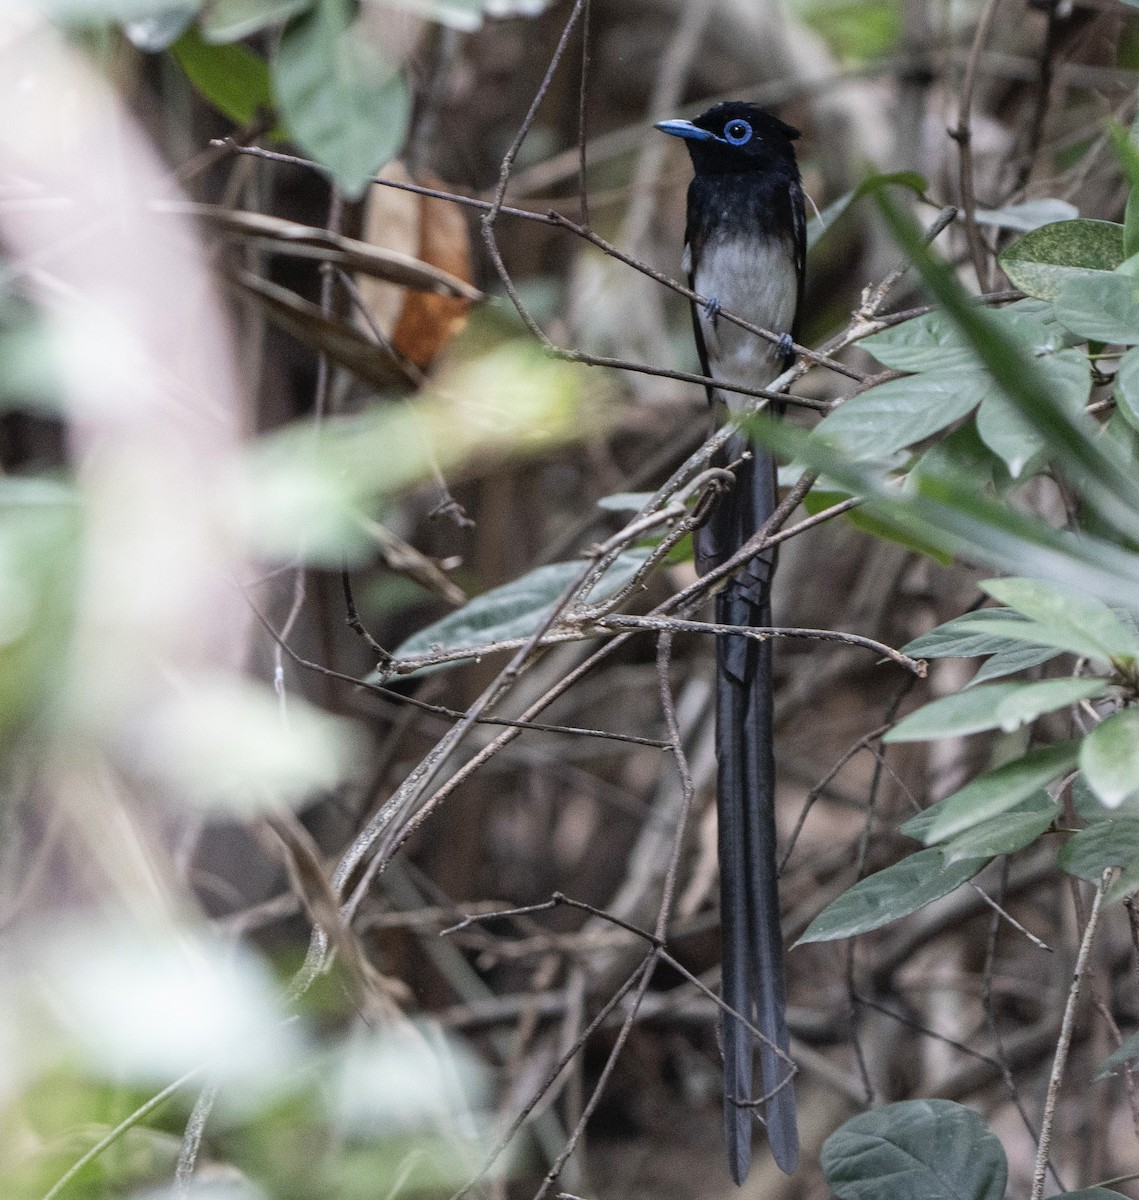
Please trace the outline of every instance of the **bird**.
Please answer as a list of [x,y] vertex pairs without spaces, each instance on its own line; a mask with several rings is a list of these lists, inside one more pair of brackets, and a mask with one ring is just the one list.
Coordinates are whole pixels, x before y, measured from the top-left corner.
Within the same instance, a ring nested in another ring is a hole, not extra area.
[[[799,1144],[785,1008],[784,954],[778,897],[771,641],[727,635],[717,637],[716,732],[722,981],[721,1039],[724,1064],[724,1124],[730,1174],[737,1185],[744,1183],[751,1166],[753,1115],[762,1111],[770,1150],[777,1165],[789,1175],[798,1166]],[[794,146],[800,132],[754,104],[730,100],[708,109],[693,120],[664,120],[654,127],[686,141],[694,172],[688,191],[683,263],[691,290],[703,300],[691,302],[694,337],[704,375],[712,380],[763,388],[793,362],[804,286],[807,238],[803,194]],[[740,431],[730,435],[711,463],[732,469],[735,478],[695,537],[696,569],[701,576],[726,561],[769,519],[777,503],[776,467],[771,454]],[[770,626],[774,550],[760,553],[724,584],[714,600],[717,624],[754,627]],[[747,397],[712,385],[706,384],[709,404],[722,422],[748,402]],[[758,1050],[762,1086],[756,1098],[753,1079],[756,1038],[733,1013],[739,1013],[763,1035]],[[767,340],[724,319],[725,311],[777,336]]]

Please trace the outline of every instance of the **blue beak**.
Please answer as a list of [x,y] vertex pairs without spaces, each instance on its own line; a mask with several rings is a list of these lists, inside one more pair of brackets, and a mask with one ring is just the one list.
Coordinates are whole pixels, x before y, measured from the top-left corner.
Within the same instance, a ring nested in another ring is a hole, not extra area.
[[680,119],[663,121],[655,124],[655,128],[667,134],[690,140],[702,141],[711,140],[716,140],[714,134],[695,125],[689,121]]

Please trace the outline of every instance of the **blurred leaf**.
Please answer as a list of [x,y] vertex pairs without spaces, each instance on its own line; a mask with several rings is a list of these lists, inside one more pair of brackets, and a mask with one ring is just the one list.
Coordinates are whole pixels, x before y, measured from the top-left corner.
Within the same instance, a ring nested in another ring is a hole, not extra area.
[[467,1114],[471,1105],[485,1104],[487,1079],[480,1065],[459,1042],[444,1038],[428,1024],[416,1027],[409,1024],[353,1037],[344,1042],[336,1057],[326,1101],[334,1128],[352,1138],[371,1139],[438,1129]]
[[0,475],[0,753],[8,749],[8,737],[46,703],[60,680],[67,660],[77,584],[81,565],[83,512],[78,495],[64,484],[41,478]]
[[974,215],[978,224],[1017,231],[1028,232],[1049,224],[1076,219],[1080,215],[1076,206],[1065,200],[1050,198],[1040,198],[994,210],[978,209]]
[[883,57],[897,46],[901,33],[902,24],[899,6],[891,0],[798,0],[795,6],[802,18],[827,44],[840,57],[859,62]]
[[295,1048],[295,1034],[286,1021],[272,976],[243,945],[217,943],[184,930],[156,930],[146,933],[112,927],[64,930],[43,948],[39,962],[53,1010],[61,1016],[71,1037],[77,1038],[93,1065],[115,1079],[161,1086],[190,1071],[208,1067],[222,1080],[241,1084],[249,1099],[272,1088]]
[[[1115,1073],[1115,1069],[1139,1057],[1139,1031],[1126,1039],[1120,1045],[1104,1062],[1094,1077],[1097,1081],[1105,1078]],[[1089,1188],[1082,1192],[1066,1193],[1064,1197],[1057,1197],[1056,1200],[1071,1200],[1076,1197],[1085,1200],[1114,1200],[1121,1194],[1101,1188]],[[1102,1193],[1102,1196],[1093,1196],[1092,1193]]]
[[[992,597],[1035,623],[1036,628],[1024,632],[1039,644],[1050,645],[1081,655],[1103,660],[1132,658],[1139,655],[1139,636],[1100,601],[1069,588],[1063,588],[1044,580],[1019,578],[984,580],[979,586]],[[1009,635],[1015,637],[1021,630],[1013,630]]]
[[654,493],[648,492],[641,492],[635,493],[623,492],[601,497],[597,502],[597,507],[605,511],[622,512],[639,512],[652,498]]
[[1119,607],[1132,607],[1139,584],[1139,558],[1098,535],[1084,531],[1077,535],[1056,529],[1044,521],[986,497],[974,485],[951,476],[927,475],[915,489],[901,492],[874,467],[852,461],[793,425],[758,415],[748,423],[753,436],[787,457],[794,457],[825,474],[850,493],[862,497],[864,509],[899,536],[920,539],[936,547],[941,553],[1027,576],[1040,576],[1085,591]]
[[411,111],[409,91],[396,65],[383,62],[372,45],[354,30],[351,0],[318,0],[314,9],[293,19],[285,29],[271,65],[273,84],[284,125],[299,146],[327,167],[348,199],[359,199],[380,167],[396,155],[406,137]]
[[[919,271],[925,284],[953,317],[1003,391],[1021,413],[1046,439],[1052,459],[1063,467],[1100,519],[1128,538],[1139,539],[1139,480],[1126,471],[1120,461],[1097,441],[1097,426],[1083,414],[1070,411],[1044,362],[1030,354],[968,296],[946,263],[934,257],[925,245],[914,222],[898,210],[883,193],[878,195],[878,204],[893,233]],[[1025,236],[1017,245],[1043,237],[1065,237],[1048,231],[1096,223],[1078,221],[1048,226]],[[1097,236],[1076,232],[1067,239],[1081,245]]]
[[988,373],[978,368],[954,368],[892,380],[857,394],[826,416],[815,428],[811,436],[840,448],[846,455],[856,459],[880,459],[935,434],[965,416],[993,391],[994,385]]
[[260,440],[251,449],[234,489],[223,497],[228,520],[240,522],[248,545],[270,559],[290,560],[300,553],[306,561],[340,568],[345,557],[358,562],[374,547],[360,514],[373,512],[383,498],[398,494],[441,469],[453,480],[475,459],[487,470],[495,455],[524,455],[547,450],[600,428],[606,411],[604,378],[591,377],[590,408],[583,401],[582,368],[548,357],[529,340],[505,342],[486,351],[455,358],[436,374],[416,400],[384,403],[352,416],[327,419],[318,429],[303,421]]
[[201,4],[197,3],[128,22],[124,26],[124,32],[131,43],[145,52],[154,53],[168,49],[187,29]]
[[[396,659],[413,659],[441,650],[473,649],[494,642],[530,636],[542,624],[556,601],[575,578],[581,574],[585,565],[581,560],[541,566],[510,582],[480,595],[455,612],[428,626],[401,644],[393,654]],[[647,548],[621,553],[582,600],[595,605],[615,594],[635,577],[652,552]]]
[[1072,279],[1063,282],[1054,302],[1057,318],[1066,327],[1082,337],[1094,341],[1132,345],[1139,344],[1139,281],[1133,277],[1119,274],[1100,274],[1095,276]]
[[[1019,641],[1006,636],[999,636],[990,631],[989,623],[1025,625],[1023,617],[1009,609],[986,608],[963,614],[912,640],[901,651],[909,656],[930,658],[949,657],[976,657],[1019,648]],[[987,626],[980,631],[975,628],[979,621]]]
[[129,22],[152,23],[155,30],[161,30],[161,19],[169,15],[173,18],[179,18],[188,10],[198,11],[203,0],[31,0],[30,8],[39,10],[52,19],[79,26],[117,22],[124,25]]
[[1118,410],[1134,428],[1139,429],[1139,347],[1126,352],[1120,361],[1115,378],[1114,394],[1118,404]]
[[1139,790],[1139,709],[1125,709],[1106,718],[1085,738],[1080,756],[1080,767],[1084,777],[1099,799],[1107,808],[1116,809]]
[[942,799],[902,825],[899,832],[931,845],[954,837],[1015,807],[1076,766],[1080,743],[1075,741],[1036,750],[979,777],[958,791]]
[[813,920],[796,945],[851,937],[875,929],[907,915],[949,893],[981,871],[990,862],[989,858],[968,859],[946,865],[940,848],[931,848],[916,853],[860,881],[830,904]]
[[915,1100],[890,1104],[852,1118],[828,1138],[822,1147],[821,1164],[829,1186],[841,1200],[1003,1200],[1008,1176],[1007,1162],[1001,1144],[974,1111],[947,1100]]
[[1060,808],[1043,792],[1038,792],[1005,813],[982,822],[947,841],[941,846],[947,865],[963,859],[981,856],[995,856],[1013,853],[1029,845],[1047,830],[1060,814]]
[[216,43],[236,42],[255,34],[269,26],[281,23],[311,8],[314,0],[212,0],[201,17],[199,22],[202,36],[207,42]]
[[260,56],[243,46],[235,45],[216,45],[205,42],[195,29],[189,29],[171,46],[171,51],[197,91],[215,108],[239,126],[248,126],[262,113],[271,113],[274,107],[268,66]]
[[384,0],[390,6],[407,11],[421,18],[439,23],[466,32],[473,32],[482,25],[484,10],[486,6],[485,0]]
[[972,687],[990,680],[1000,678],[1040,665],[1057,657],[1060,652],[1050,647],[1042,647],[1029,643],[1023,643],[1016,647],[994,653],[978,670],[965,687]]
[[356,746],[352,726],[292,696],[285,714],[269,689],[237,678],[216,677],[194,680],[143,716],[128,752],[137,768],[162,781],[188,802],[203,808],[244,815],[303,803],[341,782],[355,757]]
[[925,177],[915,172],[902,171],[893,173],[873,174],[864,179],[858,186],[831,203],[821,212],[812,217],[808,224],[808,247],[812,248],[844,213],[861,198],[881,188],[895,185],[905,187],[921,198],[927,192],[929,185]]
[[1101,820],[1072,836],[1061,848],[1057,857],[1057,865],[1066,872],[1093,883],[1099,883],[1105,870],[1111,867],[1124,867],[1139,856],[1139,820],[1123,819],[1110,821]]
[[1112,272],[1124,261],[1123,226],[1112,222],[1079,219],[1052,223],[1025,234],[999,255],[998,261],[1013,285],[1029,295],[1044,299],[1053,299],[1066,281],[1098,273]]

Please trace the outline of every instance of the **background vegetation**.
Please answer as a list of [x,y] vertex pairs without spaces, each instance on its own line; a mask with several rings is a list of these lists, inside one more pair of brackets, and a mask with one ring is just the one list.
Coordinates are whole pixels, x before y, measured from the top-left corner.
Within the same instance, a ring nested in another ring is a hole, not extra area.
[[785,503],[753,545],[780,544],[776,597],[782,887],[805,1165],[788,1179],[760,1157],[745,1192],[848,1199],[1132,1194],[1138,1164],[1139,932],[1129,894],[1139,886],[1139,133],[1139,12],[1119,1],[636,0],[40,0],[0,13],[0,927],[0,1178],[10,1198],[704,1197],[731,1193],[720,1139],[710,578],[695,580],[689,537],[723,480],[705,468],[712,449],[679,265],[687,158],[650,125],[730,96],[757,99],[801,127],[804,183],[817,205],[799,363],[779,383],[792,415],[754,428],[785,454]]

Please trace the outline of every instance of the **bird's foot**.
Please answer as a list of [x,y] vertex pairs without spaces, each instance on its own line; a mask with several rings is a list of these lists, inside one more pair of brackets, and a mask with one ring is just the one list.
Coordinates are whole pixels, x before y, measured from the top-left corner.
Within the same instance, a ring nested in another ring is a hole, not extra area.
[[777,345],[781,356],[785,363],[790,364],[794,357],[794,341],[789,333],[784,332],[780,336]]
[[718,298],[714,297],[710,297],[704,301],[704,307],[706,315],[714,327],[722,310],[722,305]]

